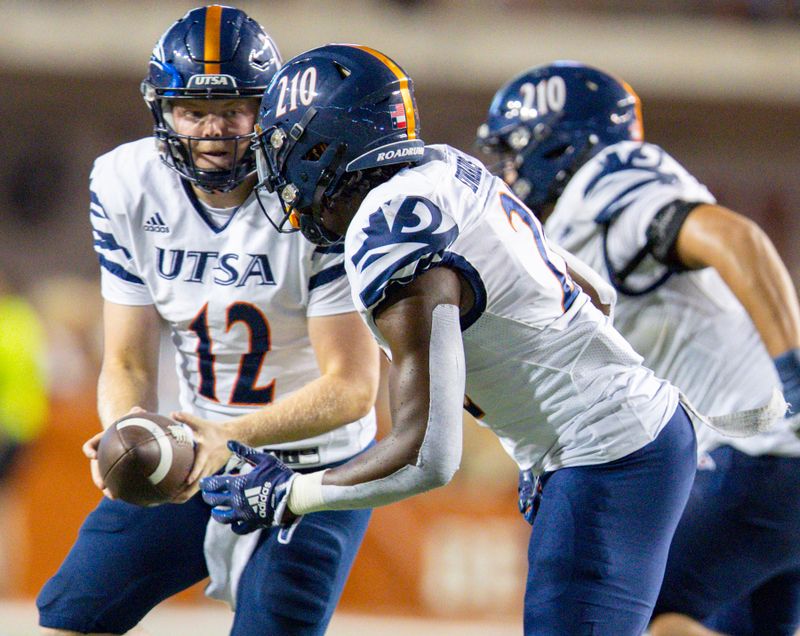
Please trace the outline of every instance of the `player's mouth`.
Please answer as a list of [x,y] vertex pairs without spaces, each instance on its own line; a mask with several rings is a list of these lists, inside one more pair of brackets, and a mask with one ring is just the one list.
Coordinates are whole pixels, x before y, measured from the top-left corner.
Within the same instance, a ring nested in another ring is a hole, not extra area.
[[208,169],[225,169],[230,168],[233,160],[233,153],[229,151],[218,149],[213,150],[206,150],[202,151],[198,150],[195,151],[195,162],[198,167]]

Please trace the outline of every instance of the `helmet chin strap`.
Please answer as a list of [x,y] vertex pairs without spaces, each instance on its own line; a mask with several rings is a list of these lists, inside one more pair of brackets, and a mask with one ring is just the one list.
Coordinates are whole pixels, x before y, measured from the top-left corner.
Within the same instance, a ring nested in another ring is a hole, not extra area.
[[341,241],[343,237],[328,230],[310,214],[300,214],[299,217],[300,232],[305,238],[316,245],[325,246],[332,245]]
[[337,147],[329,164],[321,173],[314,191],[311,207],[311,212],[299,215],[300,230],[304,237],[317,245],[330,245],[340,241],[343,237],[327,229],[322,223],[321,218],[323,210],[323,200],[327,191],[338,183],[337,174],[347,150],[347,145],[342,142]]

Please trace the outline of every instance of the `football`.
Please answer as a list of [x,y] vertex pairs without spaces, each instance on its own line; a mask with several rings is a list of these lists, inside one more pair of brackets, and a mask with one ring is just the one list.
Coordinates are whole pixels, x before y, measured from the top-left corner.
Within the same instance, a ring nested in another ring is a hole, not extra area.
[[141,506],[150,506],[170,502],[180,490],[193,465],[195,456],[193,435],[189,427],[156,413],[140,412],[124,416],[109,427],[102,436],[97,451],[98,466],[107,488],[115,498]]

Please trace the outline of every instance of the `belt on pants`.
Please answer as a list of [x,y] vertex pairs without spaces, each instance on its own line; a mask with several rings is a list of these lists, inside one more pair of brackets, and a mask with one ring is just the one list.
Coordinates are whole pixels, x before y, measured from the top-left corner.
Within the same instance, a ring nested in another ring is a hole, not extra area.
[[320,464],[320,456],[319,447],[310,447],[312,448],[290,449],[264,449],[264,451],[269,453],[287,465],[299,465]]

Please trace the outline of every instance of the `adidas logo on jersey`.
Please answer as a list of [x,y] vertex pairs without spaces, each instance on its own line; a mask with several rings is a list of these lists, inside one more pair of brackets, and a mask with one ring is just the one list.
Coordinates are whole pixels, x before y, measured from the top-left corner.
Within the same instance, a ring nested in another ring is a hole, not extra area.
[[145,231],[163,233],[169,233],[170,229],[163,220],[159,212],[157,212],[147,220],[143,226]]

